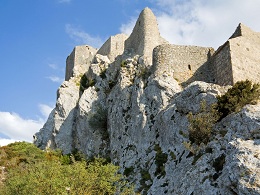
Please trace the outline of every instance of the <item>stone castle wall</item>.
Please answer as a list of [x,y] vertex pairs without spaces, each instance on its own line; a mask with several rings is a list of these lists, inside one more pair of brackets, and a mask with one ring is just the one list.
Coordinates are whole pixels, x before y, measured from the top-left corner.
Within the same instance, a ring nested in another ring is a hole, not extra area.
[[219,48],[214,54],[212,57],[212,68],[213,82],[220,85],[233,85],[233,79],[231,62],[230,47],[229,42],[227,42]]
[[132,57],[136,55],[142,56],[143,62],[147,65],[151,65],[152,71],[156,75],[169,75],[176,79],[183,87],[194,81],[202,81],[224,85],[232,85],[237,81],[249,79],[256,83],[260,81],[260,33],[254,31],[242,24],[239,25],[233,34],[215,53],[213,48],[206,47],[192,46],[172,45],[162,38],[159,31],[157,21],[155,16],[149,8],[145,8],[141,13],[130,36],[119,34],[109,38],[97,52],[93,47],[85,46],[77,46],[66,60],[66,73],[65,80],[69,80],[70,77],[75,76],[88,70],[88,66],[96,53],[106,56],[113,62],[117,56],[124,54],[128,57]]
[[231,60],[233,79],[234,84],[235,82],[248,79],[255,83],[260,82],[260,44],[246,37],[238,37],[229,40],[230,48]]
[[111,36],[102,46],[98,51],[97,53],[99,54],[109,56],[107,57],[111,60],[109,61],[114,61],[117,56],[122,54],[124,52],[125,42],[125,41],[128,37],[127,35],[123,34],[118,34],[114,36]]
[[215,53],[212,58],[213,63],[213,74],[215,78],[214,83],[221,85],[232,85],[238,81],[240,81],[248,79],[256,83],[260,82],[260,33],[252,31],[251,29],[240,23],[236,30],[227,42],[218,49]]
[[187,46],[164,44],[166,45],[161,45],[156,47],[153,52],[153,63],[152,70],[155,75],[160,75],[167,74],[173,76],[178,82],[186,85],[191,82],[197,80],[209,82],[212,77],[211,72],[207,67],[211,66],[209,61],[210,57],[214,51],[213,48],[193,46]]
[[89,64],[90,64],[93,58],[97,51],[96,49],[90,46],[86,45],[81,45],[83,46],[76,46],[73,50],[71,54],[67,57],[66,62],[66,67],[65,80],[67,81],[73,76],[80,76],[78,75],[85,72],[88,70],[89,66],[86,65]]

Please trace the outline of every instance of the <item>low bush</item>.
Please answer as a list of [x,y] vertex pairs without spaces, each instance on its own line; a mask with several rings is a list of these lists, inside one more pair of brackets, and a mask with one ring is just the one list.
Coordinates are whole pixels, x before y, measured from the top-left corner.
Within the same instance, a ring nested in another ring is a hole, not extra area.
[[[95,158],[91,161],[83,160],[81,155],[78,152],[74,157],[71,153],[72,161],[66,156],[62,155],[60,151],[52,151],[44,152],[35,147],[33,144],[23,142],[19,143],[16,143],[10,146],[0,147],[1,155],[5,152],[6,156],[0,159],[11,160],[22,156],[27,161],[10,167],[7,170],[6,178],[0,189],[0,194],[11,195],[15,194],[24,195],[31,194],[31,195],[54,194],[69,194],[74,195],[78,194],[101,195],[105,194],[109,195],[116,194],[134,194],[133,188],[128,184],[123,176],[117,172],[120,168],[110,163],[107,163],[105,159]],[[24,153],[28,155],[26,159]]]
[[199,145],[202,143],[207,144],[210,139],[211,138],[213,125],[217,122],[219,118],[219,114],[215,108],[215,105],[211,105],[209,109],[207,109],[206,101],[202,101],[201,104],[201,109],[199,113],[197,114],[192,114],[191,111],[188,115],[189,125],[189,140],[193,143]]
[[218,101],[217,105],[217,109],[218,111],[221,115],[221,119],[225,117],[231,113],[240,111],[242,107],[246,105],[247,104],[256,104],[256,103],[260,98],[260,85],[258,84],[252,84],[252,82],[248,80],[244,81],[242,81],[236,82],[234,86],[227,91],[227,93],[221,96],[217,96]]

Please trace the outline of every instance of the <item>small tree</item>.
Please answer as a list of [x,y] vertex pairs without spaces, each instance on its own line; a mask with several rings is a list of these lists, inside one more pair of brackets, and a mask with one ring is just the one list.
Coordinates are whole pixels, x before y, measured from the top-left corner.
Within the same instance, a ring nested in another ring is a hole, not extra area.
[[189,139],[191,142],[196,144],[199,145],[202,143],[207,144],[210,139],[212,132],[213,125],[216,123],[219,118],[219,115],[216,109],[215,110],[215,105],[211,105],[210,109],[207,109],[206,102],[207,101],[202,101],[201,104],[201,108],[200,113],[196,114],[192,114],[191,111],[188,115],[188,119],[190,124],[189,127]]
[[240,111],[242,107],[246,105],[247,104],[256,104],[257,100],[259,100],[260,96],[260,85],[258,84],[252,84],[252,82],[248,80],[244,81],[242,81],[236,82],[234,86],[227,91],[227,93],[221,96],[217,96],[218,101],[217,105],[217,109],[218,111],[221,115],[221,119],[225,117],[229,114],[231,113]]

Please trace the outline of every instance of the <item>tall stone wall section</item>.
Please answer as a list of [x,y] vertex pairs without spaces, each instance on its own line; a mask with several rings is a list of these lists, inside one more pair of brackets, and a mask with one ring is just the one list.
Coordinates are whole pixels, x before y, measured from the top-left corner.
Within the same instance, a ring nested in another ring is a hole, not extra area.
[[215,78],[215,83],[221,85],[232,85],[238,81],[240,81],[248,79],[256,83],[260,83],[260,33],[252,31],[251,29],[240,23],[235,31],[228,41],[218,49],[215,53],[212,58],[213,63],[213,74]]
[[232,68],[233,80],[234,84],[235,82],[248,79],[255,83],[260,82],[260,44],[254,41],[254,39],[249,39],[246,37],[238,37],[229,40],[230,48],[231,60]]
[[124,52],[125,42],[125,41],[128,37],[127,35],[123,34],[118,34],[114,36],[111,36],[102,46],[98,51],[97,53],[99,54],[109,56],[107,57],[111,60],[109,61],[114,61],[117,56],[122,54]]
[[86,65],[89,64],[90,64],[93,58],[97,51],[96,49],[90,46],[86,45],[81,45],[83,46],[76,46],[73,50],[71,54],[67,57],[66,62],[66,67],[65,80],[67,81],[72,77],[79,76],[80,74],[84,74],[88,69],[90,67]]
[[221,85],[233,85],[233,78],[231,60],[230,50],[230,46],[229,42],[227,42],[219,48],[214,54],[212,57],[213,70],[212,72],[214,79],[214,83]]
[[186,85],[196,80],[208,82],[213,82],[212,80],[213,76],[212,75],[210,58],[214,51],[213,48],[193,46],[187,46],[164,44],[166,45],[161,45],[156,47],[153,52],[153,61],[152,70],[155,75],[162,75],[167,74],[165,75],[171,76],[183,85],[187,86]]

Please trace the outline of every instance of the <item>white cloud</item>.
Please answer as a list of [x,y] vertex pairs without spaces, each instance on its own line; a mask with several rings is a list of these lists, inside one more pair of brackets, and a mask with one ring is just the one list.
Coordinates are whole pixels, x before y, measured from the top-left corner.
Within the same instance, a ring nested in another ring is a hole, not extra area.
[[18,142],[21,140],[7,139],[1,139],[0,137],[0,146],[5,146],[11,143]]
[[51,80],[52,82],[61,83],[65,80],[64,79],[57,76],[48,76],[50,77],[46,77],[46,78]]
[[99,48],[104,42],[100,37],[95,37],[90,35],[79,28],[71,25],[72,24],[66,24],[65,28],[66,32],[73,40],[77,42],[77,44],[87,44],[93,47]]
[[48,105],[44,104],[39,104],[40,111],[42,115],[43,115],[45,120],[47,120],[47,119],[49,115],[53,109],[53,105],[52,107]]
[[25,119],[21,117],[16,113],[4,112],[0,112],[0,131],[9,137],[13,140],[32,141],[32,136],[43,127],[44,122],[43,119],[39,118],[38,120]]
[[130,35],[132,31],[137,20],[137,17],[132,17],[130,21],[128,23],[124,24],[122,24],[120,28],[120,32],[125,34]]
[[[171,43],[175,44],[190,45],[212,46],[216,49],[226,41],[233,33],[240,22],[241,22],[256,31],[260,31],[260,24],[258,20],[260,17],[259,6],[260,8],[260,1],[256,0],[250,0],[246,1],[242,0],[228,0],[230,1],[222,0],[188,0],[184,1],[174,0],[151,0],[151,2],[155,2],[157,8],[153,10],[157,18],[161,35]],[[128,29],[133,27],[133,22],[132,20],[126,24],[124,24],[120,27],[121,32],[129,31]]]

